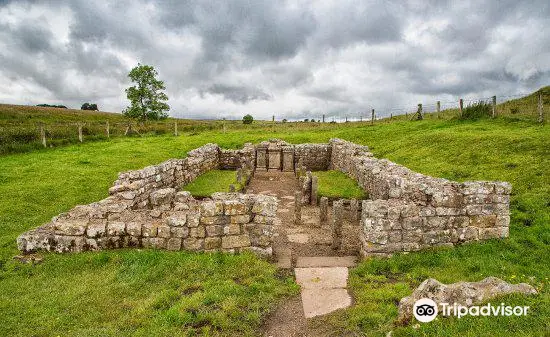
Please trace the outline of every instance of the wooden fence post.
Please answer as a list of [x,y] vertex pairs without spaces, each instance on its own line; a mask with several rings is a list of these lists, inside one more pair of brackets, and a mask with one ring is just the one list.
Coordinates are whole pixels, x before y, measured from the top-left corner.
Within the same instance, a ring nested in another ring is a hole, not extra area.
[[325,114],[323,114],[322,117],[322,123],[325,123]]
[[110,128],[109,121],[107,121],[106,124],[106,132],[107,138],[110,138]]
[[539,123],[543,123],[544,122],[543,111],[543,100],[542,91],[539,92],[538,105],[538,110],[539,114],[538,121]]
[[492,118],[495,118],[496,116],[496,96],[492,96]]
[[177,136],[178,136],[178,127],[177,122],[174,122],[174,135]]
[[80,142],[82,143],[83,141],[83,135],[82,128],[82,124],[79,123],[78,126],[78,137]]
[[275,117],[276,116],[272,115],[272,120],[273,124],[275,121]]
[[460,116],[462,116],[463,110],[463,100],[461,97],[459,100],[459,110]]
[[346,115],[345,117],[345,121],[347,124],[348,120],[348,117]]
[[41,142],[44,147],[47,147],[45,131],[44,124],[42,123],[40,123],[40,132]]
[[440,106],[440,101],[437,101],[436,105],[437,117],[439,119],[441,104]]
[[375,109],[372,109],[371,114],[371,125],[374,125],[375,113]]

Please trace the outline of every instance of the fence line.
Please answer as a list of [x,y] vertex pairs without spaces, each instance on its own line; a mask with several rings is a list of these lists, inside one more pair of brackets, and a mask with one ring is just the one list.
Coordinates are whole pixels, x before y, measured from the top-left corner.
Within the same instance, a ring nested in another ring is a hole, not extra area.
[[[48,123],[38,122],[34,131],[26,132],[19,130],[21,134],[15,135],[13,142],[22,139],[27,142],[37,141],[45,148],[55,140],[61,141],[75,139],[82,143],[88,137],[92,136],[96,138],[100,137],[111,138],[111,136],[148,133],[149,132],[179,135],[181,131],[221,130],[224,134],[227,129],[226,122],[231,120],[235,123],[240,119],[230,120],[223,119],[198,122],[172,121],[152,121],[145,123],[130,121],[90,121],[58,122]],[[521,93],[487,97],[471,98],[458,98],[453,101],[446,101],[424,102],[416,104],[417,108],[413,109],[414,104],[407,107],[394,107],[377,110],[371,106],[370,117],[367,111],[340,115],[329,115],[325,113],[319,118],[314,120],[323,123],[340,122],[367,122],[373,126],[376,121],[387,118],[391,119],[401,116],[410,119],[422,119],[427,116],[439,118],[442,113],[449,114],[448,110],[458,110],[459,115],[470,105],[483,101],[491,106],[491,117],[496,117],[504,112],[507,107],[511,114],[518,113],[511,100],[528,96],[532,96],[533,100],[523,104],[522,108],[529,111],[528,117],[532,117],[540,123],[545,123],[545,111],[544,102],[549,100],[549,94],[541,90],[536,94],[525,94]],[[3,131],[12,127],[21,129],[30,125],[19,122],[3,122],[0,126],[0,146],[3,146],[9,136],[3,135]],[[276,120],[276,115],[272,115],[271,121],[265,121],[260,127],[285,121],[286,119]],[[289,122],[295,122],[300,120],[294,119]],[[309,121],[314,121],[313,119],[305,118]],[[501,107],[496,106],[501,103]]]

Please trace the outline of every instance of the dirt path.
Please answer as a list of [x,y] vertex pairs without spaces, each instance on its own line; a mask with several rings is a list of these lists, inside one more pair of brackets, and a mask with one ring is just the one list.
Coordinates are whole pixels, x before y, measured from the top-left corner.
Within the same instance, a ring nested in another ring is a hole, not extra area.
[[[257,171],[247,188],[247,193],[271,195],[280,199],[277,214],[279,221],[275,223],[273,247],[274,257],[280,268],[289,268],[299,267],[300,273],[307,272],[307,267],[320,267],[297,265],[304,262],[304,257],[326,257],[315,261],[330,260],[330,257],[346,255],[344,253],[335,251],[331,247],[332,240],[331,219],[331,209],[329,208],[329,219],[324,226],[320,226],[319,207],[307,206],[302,206],[302,224],[294,225],[294,193],[300,188],[293,172],[282,172],[278,171],[262,172]],[[302,294],[289,299],[275,310],[268,318],[263,328],[263,336],[280,336],[313,337],[326,335],[320,331],[309,327],[304,311],[311,317],[310,310],[304,308],[312,304],[310,300],[313,296],[315,303],[315,293],[328,290],[317,289],[313,290],[302,289]],[[336,298],[334,302],[351,302],[349,297],[342,300]],[[347,269],[348,265],[344,263],[343,267]],[[345,297],[346,293],[344,289],[344,294],[339,293]],[[306,288],[302,283],[302,288]]]

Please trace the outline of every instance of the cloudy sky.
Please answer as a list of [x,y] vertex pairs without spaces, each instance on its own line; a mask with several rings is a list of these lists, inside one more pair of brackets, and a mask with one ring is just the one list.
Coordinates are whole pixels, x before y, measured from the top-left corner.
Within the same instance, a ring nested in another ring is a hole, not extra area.
[[391,108],[415,109],[416,103],[432,104],[437,100],[453,102],[459,97],[473,98],[529,92],[550,83],[550,1],[480,1],[315,1],[237,0],[227,1],[179,0],[165,1],[0,1],[0,102],[18,104],[61,104],[78,108],[84,102],[95,102],[104,111],[120,112],[128,103],[123,90],[131,84],[126,74],[138,63],[153,65],[166,85],[172,116],[198,118],[240,117],[248,112],[257,118],[283,117],[356,116],[373,108],[381,114],[389,113]]

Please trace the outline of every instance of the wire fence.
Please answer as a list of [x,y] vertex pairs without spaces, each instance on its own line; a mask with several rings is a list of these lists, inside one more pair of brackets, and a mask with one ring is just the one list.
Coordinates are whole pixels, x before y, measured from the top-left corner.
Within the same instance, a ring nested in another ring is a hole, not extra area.
[[402,120],[423,119],[441,119],[460,118],[464,110],[470,106],[482,102],[490,106],[492,110],[489,117],[503,117],[543,123],[548,121],[550,109],[550,87],[533,94],[518,94],[487,97],[467,98],[447,101],[425,102],[406,106],[385,108],[378,110],[372,108],[362,112],[341,114],[321,114],[313,118],[293,119],[275,115],[269,121],[256,121],[250,125],[243,125],[242,120],[176,120],[152,121],[143,123],[132,121],[104,121],[98,120],[77,122],[57,121],[27,121],[20,118],[0,119],[0,154],[22,152],[45,147],[53,147],[87,141],[104,140],[116,137],[130,137],[134,136],[193,133],[216,130],[223,132],[233,129],[270,127],[283,124],[292,127],[310,125],[296,122],[336,123],[359,122],[370,124],[390,122],[394,119]]

